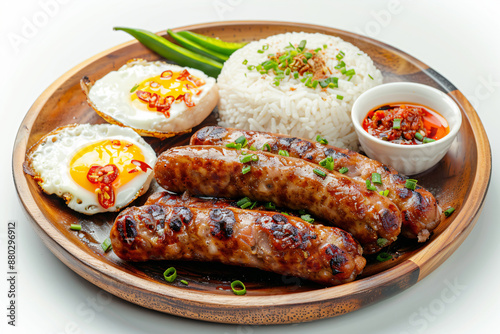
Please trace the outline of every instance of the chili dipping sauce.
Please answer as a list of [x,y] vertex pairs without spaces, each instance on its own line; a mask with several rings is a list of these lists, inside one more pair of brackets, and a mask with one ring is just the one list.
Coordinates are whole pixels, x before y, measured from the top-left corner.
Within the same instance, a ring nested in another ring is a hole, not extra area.
[[373,136],[382,140],[404,145],[417,145],[432,142],[440,139],[447,135],[450,131],[447,120],[436,111],[428,107],[413,103],[406,103],[402,102],[383,105],[375,108],[368,112],[362,123],[363,129]]

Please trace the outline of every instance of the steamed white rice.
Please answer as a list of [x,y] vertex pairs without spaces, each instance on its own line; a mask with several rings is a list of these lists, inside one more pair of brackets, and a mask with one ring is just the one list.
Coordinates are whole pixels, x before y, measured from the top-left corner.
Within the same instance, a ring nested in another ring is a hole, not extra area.
[[[374,65],[369,56],[351,44],[337,37],[320,34],[298,33],[287,33],[269,37],[265,39],[251,43],[232,54],[226,62],[218,79],[220,97],[219,108],[219,122],[221,126],[261,131],[275,132],[313,139],[320,135],[328,140],[331,145],[357,150],[358,144],[350,116],[352,106],[356,98],[365,91],[382,83],[382,74]],[[262,74],[255,70],[249,70],[247,66],[260,64],[268,59],[266,55],[284,51],[284,47],[291,43],[296,47],[302,39],[307,41],[306,49],[322,48],[326,64],[333,76],[339,77],[338,88],[323,89],[318,85],[315,89],[306,87],[302,81],[291,76],[286,76],[277,87],[274,83],[275,75],[270,71],[266,74]],[[350,79],[334,68],[339,62],[336,57],[340,50],[345,53],[343,60],[347,69],[354,69],[356,74]],[[258,52],[266,43],[270,47],[263,53]]]

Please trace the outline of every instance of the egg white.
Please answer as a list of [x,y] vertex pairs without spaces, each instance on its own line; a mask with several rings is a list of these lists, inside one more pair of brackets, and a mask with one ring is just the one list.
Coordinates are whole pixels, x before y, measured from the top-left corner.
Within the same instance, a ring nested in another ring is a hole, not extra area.
[[[140,59],[128,63],[116,71],[111,72],[95,82],[88,92],[88,100],[94,109],[109,122],[131,127],[142,135],[152,135],[165,133],[180,132],[188,130],[201,123],[211,112],[218,102],[218,91],[215,79],[207,76],[203,72],[196,69],[183,67],[159,61],[150,62]],[[133,104],[130,97],[131,88],[147,79],[158,75],[167,70],[179,72],[186,69],[193,75],[204,80],[205,84],[201,87],[202,91],[199,95],[193,95],[192,100],[196,106],[188,107],[183,103],[173,103],[169,111],[170,115],[168,118],[161,112],[137,109]]]
[[147,191],[153,176],[152,170],[148,169],[144,172],[138,172],[136,176],[126,184],[115,190],[115,202],[113,206],[106,209],[100,205],[96,194],[84,188],[74,181],[70,174],[70,162],[79,150],[93,143],[108,139],[126,141],[136,145],[144,156],[144,162],[153,167],[156,160],[156,153],[140,136],[131,129],[109,124],[92,125],[88,124],[72,125],[56,129],[40,140],[28,154],[29,166],[40,181],[38,184],[46,194],[54,194],[65,199],[70,209],[89,215],[108,211],[113,212],[119,210]]

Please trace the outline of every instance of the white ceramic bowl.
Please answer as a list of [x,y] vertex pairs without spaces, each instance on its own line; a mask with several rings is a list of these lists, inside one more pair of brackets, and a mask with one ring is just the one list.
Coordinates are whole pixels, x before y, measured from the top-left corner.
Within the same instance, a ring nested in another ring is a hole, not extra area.
[[[441,91],[429,86],[410,82],[397,82],[377,86],[361,94],[353,106],[351,117],[360,143],[365,153],[371,158],[393,167],[400,173],[410,175],[420,173],[430,168],[442,159],[449,149],[459,130],[462,123],[461,112],[457,104],[447,95]],[[375,107],[398,102],[404,102],[421,104],[437,111],[448,121],[450,132],[443,138],[430,143],[419,145],[403,145],[387,142],[372,136],[362,128],[362,123],[368,112]]]

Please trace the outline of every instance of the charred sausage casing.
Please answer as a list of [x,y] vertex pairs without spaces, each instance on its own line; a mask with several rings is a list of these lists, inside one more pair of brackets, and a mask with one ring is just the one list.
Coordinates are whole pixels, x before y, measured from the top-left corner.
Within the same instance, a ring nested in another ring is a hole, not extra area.
[[429,238],[430,234],[439,224],[441,220],[441,209],[433,195],[428,191],[418,185],[414,191],[405,187],[406,178],[390,167],[352,151],[299,138],[280,134],[224,128],[216,126],[208,126],[195,133],[191,138],[191,145],[212,145],[223,146],[234,141],[243,135],[247,139],[249,148],[252,145],[260,150],[267,143],[271,147],[271,152],[276,154],[281,150],[287,150],[290,156],[303,159],[317,164],[326,157],[331,156],[335,161],[335,170],[337,171],[342,168],[348,168],[346,176],[364,182],[371,177],[372,173],[380,173],[382,181],[382,185],[374,184],[379,191],[389,190],[388,198],[402,211],[402,235],[409,238],[417,238],[419,242],[424,242]]
[[[301,159],[281,156],[265,152],[247,151],[257,156],[258,160],[244,164],[240,161],[243,151],[214,146],[187,146],[171,148],[160,155],[154,168],[155,179],[166,190],[178,193],[188,192],[196,196],[224,197],[237,199],[247,196],[254,200],[264,202],[274,202],[276,205],[294,210],[306,209],[311,214],[328,224],[332,224],[349,232],[362,244],[365,253],[374,253],[382,248],[376,243],[379,238],[385,238],[389,244],[396,239],[400,232],[401,214],[397,207],[389,200],[375,191],[367,190],[365,184],[351,179],[337,172],[327,173],[326,169]],[[245,166],[251,166],[250,172],[244,174],[241,169]],[[323,171],[324,176],[317,175],[315,171]]]
[[354,280],[362,271],[366,263],[360,246],[349,233],[337,228],[320,225],[311,225],[298,218],[272,212],[245,210],[237,208],[202,208],[160,204],[153,204],[140,207],[127,208],[118,215],[110,233],[110,237],[115,254],[123,260],[132,261],[161,260],[181,260],[214,261],[226,264],[253,267],[281,274],[296,276],[326,285],[337,285]]

